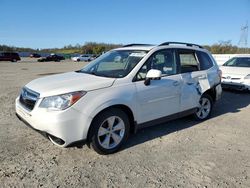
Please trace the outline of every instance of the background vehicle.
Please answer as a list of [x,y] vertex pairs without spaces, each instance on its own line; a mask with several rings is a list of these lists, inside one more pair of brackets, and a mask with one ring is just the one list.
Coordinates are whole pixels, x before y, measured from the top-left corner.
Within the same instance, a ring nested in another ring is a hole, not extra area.
[[41,55],[36,53],[32,53],[32,55],[31,53],[29,57],[32,58],[40,58],[41,56]]
[[245,55],[243,56],[239,56],[232,58],[222,65],[220,68],[222,71],[222,86],[223,88],[239,90],[250,90],[250,55]]
[[116,152],[126,140],[131,132],[136,132],[137,129],[165,122],[169,120],[192,114],[198,121],[206,120],[211,114],[214,102],[220,98],[222,89],[220,83],[221,73],[216,63],[209,52],[198,45],[186,43],[166,42],[157,46],[151,45],[133,44],[109,51],[87,65],[82,69],[77,71],[45,77],[31,81],[22,90],[20,95],[16,100],[16,110],[18,117],[37,129],[46,133],[51,141],[58,146],[65,147],[79,140],[86,140],[99,154],[108,154]]
[[66,59],[62,56],[61,56],[54,54],[52,54],[48,56],[47,57],[38,59],[38,62],[45,62],[50,61],[61,62],[59,61]]
[[95,57],[93,54],[84,54],[76,57],[72,57],[71,59],[76,62],[79,61],[91,61],[96,58]]
[[21,60],[18,53],[12,52],[0,52],[0,61],[10,61],[15,62]]

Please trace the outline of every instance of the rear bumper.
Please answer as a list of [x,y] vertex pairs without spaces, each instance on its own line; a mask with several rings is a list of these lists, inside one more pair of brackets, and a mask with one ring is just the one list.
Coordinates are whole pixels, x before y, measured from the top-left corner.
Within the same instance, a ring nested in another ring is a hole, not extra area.
[[218,84],[215,88],[216,96],[215,100],[218,101],[220,98],[221,100],[222,92],[222,88],[221,84]]

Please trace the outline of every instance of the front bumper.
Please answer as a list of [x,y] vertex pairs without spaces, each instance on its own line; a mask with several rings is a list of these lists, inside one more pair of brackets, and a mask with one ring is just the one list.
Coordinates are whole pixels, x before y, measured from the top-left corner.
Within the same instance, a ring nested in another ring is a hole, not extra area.
[[65,110],[61,111],[49,111],[46,109],[39,108],[35,106],[35,108],[31,111],[29,111],[22,106],[19,101],[19,97],[16,100],[16,113],[19,118],[27,124],[36,130],[40,131],[57,138],[63,140],[63,144],[58,144],[54,142],[53,143],[62,147],[65,147],[75,142],[82,140],[86,140],[89,126],[92,120],[91,118],[84,114],[71,107]]
[[229,81],[231,82],[227,81],[222,81],[222,88],[227,89],[239,90],[240,91],[246,90],[250,90],[250,84],[247,84],[243,82],[237,82]]

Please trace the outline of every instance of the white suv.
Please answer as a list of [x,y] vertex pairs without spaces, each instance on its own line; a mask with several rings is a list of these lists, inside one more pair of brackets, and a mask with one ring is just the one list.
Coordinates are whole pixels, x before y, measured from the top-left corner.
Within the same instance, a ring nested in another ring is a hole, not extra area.
[[118,150],[128,137],[129,133],[134,132],[141,128],[161,123],[176,118],[187,115],[194,114],[195,118],[199,120],[206,120],[210,115],[214,102],[220,98],[221,94],[221,73],[215,61],[209,52],[198,45],[186,43],[167,42],[157,46],[151,45],[133,44],[109,51],[84,67],[83,69],[77,71],[40,78],[32,81],[23,88],[20,95],[16,100],[16,111],[18,118],[30,125],[35,129],[46,133],[49,139],[56,145],[64,147],[72,144],[78,141],[87,141],[99,154],[109,154]]

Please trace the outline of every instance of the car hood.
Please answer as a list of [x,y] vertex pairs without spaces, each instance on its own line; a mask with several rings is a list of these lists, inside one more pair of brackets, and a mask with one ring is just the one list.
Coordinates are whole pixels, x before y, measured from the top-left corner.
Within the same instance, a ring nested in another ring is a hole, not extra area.
[[220,69],[221,70],[223,75],[225,74],[226,75],[232,75],[247,76],[249,73],[250,75],[250,68],[246,67],[235,67],[225,66],[221,66]]
[[70,73],[66,73],[49,76],[44,77],[36,79],[30,82],[26,85],[26,87],[36,92],[40,93],[40,97],[44,97],[49,96],[62,94],[77,91],[89,91],[108,87],[112,86],[112,85],[115,80],[115,78],[111,78],[101,77],[93,75],[82,73],[72,72],[68,72]]

